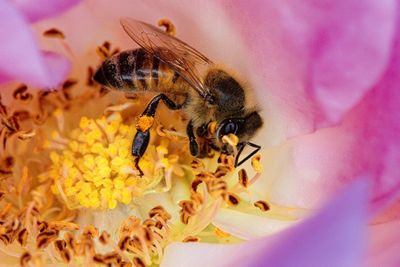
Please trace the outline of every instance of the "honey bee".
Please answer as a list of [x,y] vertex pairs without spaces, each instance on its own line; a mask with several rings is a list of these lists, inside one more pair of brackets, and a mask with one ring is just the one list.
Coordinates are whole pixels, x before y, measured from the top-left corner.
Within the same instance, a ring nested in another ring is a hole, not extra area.
[[[211,147],[224,153],[231,153],[232,149],[222,141],[222,137],[229,134],[234,134],[239,138],[238,151],[234,166],[238,166],[255,154],[261,147],[249,141],[261,127],[263,122],[258,110],[252,106],[248,97],[248,89],[230,74],[216,65],[212,61],[195,49],[184,42],[152,25],[129,18],[121,18],[121,25],[130,38],[140,46],[140,48],[121,52],[105,60],[95,73],[93,77],[94,81],[109,88],[128,92],[149,92],[160,93],[152,99],[138,119],[137,130],[132,146],[132,152],[136,167],[142,176],[143,174],[138,165],[139,160],[143,155],[149,143],[151,129],[158,104],[162,100],[167,107],[172,110],[182,110],[189,117],[186,131],[189,141],[190,152],[194,156],[200,156],[199,146],[195,138],[206,136],[208,125],[212,122],[216,123],[216,129],[210,142]],[[246,144],[256,148],[251,154],[239,162],[239,157]],[[184,101],[177,103],[170,99],[170,95],[183,96]]]

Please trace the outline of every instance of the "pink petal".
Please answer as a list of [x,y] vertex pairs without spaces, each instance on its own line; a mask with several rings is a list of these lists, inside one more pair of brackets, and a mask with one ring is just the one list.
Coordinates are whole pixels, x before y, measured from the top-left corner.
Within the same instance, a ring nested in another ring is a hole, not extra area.
[[58,85],[65,80],[65,79],[68,75],[71,69],[72,65],[70,61],[63,56],[60,55],[53,52],[47,51],[43,51],[42,54],[47,74],[47,81],[50,88]]
[[365,266],[370,267],[380,266],[391,267],[396,267],[400,266],[400,233],[398,229],[400,229],[400,221],[395,221],[387,223],[369,226],[368,255],[365,259]]
[[64,79],[69,67],[67,60],[53,54],[43,57],[42,52],[38,49],[36,41],[31,31],[30,27],[22,16],[8,2],[0,1],[0,36],[7,37],[0,44],[0,81],[4,82],[13,80],[17,80],[43,87],[54,87]]
[[336,123],[373,87],[384,71],[390,55],[396,19],[396,1],[391,0],[377,1],[372,0],[362,1],[355,0],[293,1],[260,1],[243,1],[223,1],[232,18],[232,22],[240,29],[252,55],[255,68],[264,81],[265,88],[258,88],[265,91],[265,98],[274,106],[269,109],[280,111],[281,129],[286,130],[286,135],[291,136],[314,130],[318,126]]
[[[399,73],[400,65],[400,27],[399,25],[388,66],[381,78],[362,100],[345,118],[341,126],[319,131],[310,135],[296,138],[290,142],[293,150],[292,162],[288,164],[291,175],[284,175],[277,177],[273,188],[266,189],[272,193],[274,201],[288,205],[293,205],[307,207],[314,206],[344,184],[349,182],[358,174],[367,173],[374,183],[373,208],[376,211],[399,199],[400,193],[400,171],[399,167],[400,157],[400,140],[399,136],[400,130],[400,77]],[[285,188],[285,184],[292,184],[291,189]],[[399,10],[399,24],[400,25],[400,9]],[[295,195],[297,199],[290,197]]]
[[267,266],[282,267],[297,266],[318,267],[322,266],[333,267],[349,267],[360,266],[364,247],[364,238],[367,215],[367,208],[365,204],[368,194],[368,185],[362,179],[352,184],[339,194],[313,217],[290,229],[277,235],[247,242],[236,245],[229,245],[177,243],[168,247],[161,266]]
[[64,0],[60,1],[48,0],[34,0],[36,1],[28,0],[11,0],[10,2],[21,12],[22,12],[27,19],[32,23],[40,20],[59,15],[80,2],[80,0]]

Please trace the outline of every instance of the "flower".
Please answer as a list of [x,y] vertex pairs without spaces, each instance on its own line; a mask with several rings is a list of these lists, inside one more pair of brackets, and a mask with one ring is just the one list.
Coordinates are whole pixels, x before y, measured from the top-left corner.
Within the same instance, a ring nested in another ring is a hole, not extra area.
[[[76,263],[115,261],[122,263],[131,261],[137,265],[163,262],[163,266],[209,262],[211,266],[221,266],[232,261],[242,266],[256,266],[267,263],[274,266],[291,266],[295,263],[310,266],[356,266],[364,259],[371,265],[397,266],[397,253],[382,253],[380,246],[389,242],[395,247],[399,241],[390,230],[397,225],[398,183],[396,179],[398,156],[398,110],[399,94],[395,89],[398,84],[398,3],[394,1],[336,1],[288,3],[284,1],[256,2],[187,3],[161,2],[150,4],[121,1],[118,5],[104,1],[86,0],[66,15],[34,26],[38,34],[45,33],[40,42],[45,49],[62,53],[72,59],[72,72],[59,90],[53,93],[27,91],[26,86],[9,86],[1,91],[14,93],[14,99],[1,106],[7,118],[7,145],[3,162],[7,178],[2,185],[7,202],[0,215],[23,216],[3,224],[3,243],[10,242],[9,235],[30,250],[22,251],[21,264],[46,260],[41,252],[45,247],[52,260],[69,261],[72,255],[81,255]],[[217,164],[212,159],[190,163],[190,157],[178,149],[184,146],[184,137],[169,126],[171,118],[160,115],[160,126],[153,134],[156,140],[141,164],[150,165],[141,184],[130,176],[135,175],[125,146],[134,131],[132,113],[137,114],[143,109],[144,99],[127,106],[124,96],[94,86],[89,79],[98,60],[96,53],[106,55],[133,46],[118,26],[118,17],[128,16],[154,23],[160,17],[170,17],[177,26],[177,35],[207,55],[235,68],[255,85],[255,93],[261,96],[266,126],[259,137],[263,145],[261,175],[258,167],[231,174],[231,158],[221,158],[218,172],[210,172]],[[120,248],[110,251],[92,241],[112,246]],[[155,173],[152,164],[162,164],[162,173]],[[212,245],[202,242],[221,243],[236,243],[249,240],[235,245]],[[9,246],[5,250],[11,258],[17,252]],[[365,255],[365,238],[368,238],[369,254]],[[8,67],[0,75],[10,77]],[[372,215],[372,222],[382,224],[366,226]],[[79,30],[70,21],[80,21]],[[349,187],[334,197],[339,188]],[[22,221],[26,227],[22,228],[14,223]],[[254,179],[245,179],[251,171]],[[110,144],[107,139],[119,139]],[[110,158],[118,154],[116,162]],[[11,194],[3,188],[11,188]],[[171,245],[175,241],[186,241]]]

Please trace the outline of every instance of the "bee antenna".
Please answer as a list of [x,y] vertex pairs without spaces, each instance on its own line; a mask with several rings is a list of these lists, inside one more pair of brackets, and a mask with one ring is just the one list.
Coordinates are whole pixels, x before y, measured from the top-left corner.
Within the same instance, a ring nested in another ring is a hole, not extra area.
[[[241,165],[249,159],[258,152],[261,148],[262,147],[258,145],[250,142],[244,142],[239,144],[238,145],[239,149],[235,161],[235,167],[239,167]],[[242,160],[239,163],[239,158],[244,149],[246,145],[248,145],[256,149],[253,150],[253,151]]]

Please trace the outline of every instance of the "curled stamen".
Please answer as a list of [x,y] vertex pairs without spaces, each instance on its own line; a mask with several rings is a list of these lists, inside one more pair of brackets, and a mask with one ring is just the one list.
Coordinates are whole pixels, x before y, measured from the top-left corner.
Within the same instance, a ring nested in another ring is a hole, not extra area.
[[29,265],[29,263],[32,259],[32,257],[30,253],[28,252],[26,252],[22,254],[20,258],[20,265],[23,267],[28,267]]
[[165,28],[165,30],[169,35],[174,36],[176,35],[176,28],[174,24],[168,19],[164,18],[165,19],[160,19],[158,22],[158,26],[166,27]]

